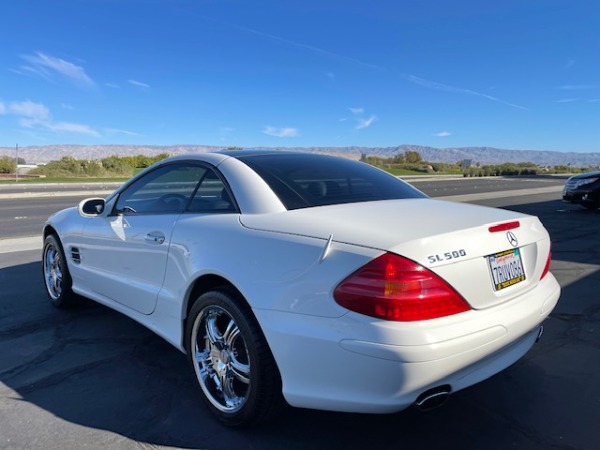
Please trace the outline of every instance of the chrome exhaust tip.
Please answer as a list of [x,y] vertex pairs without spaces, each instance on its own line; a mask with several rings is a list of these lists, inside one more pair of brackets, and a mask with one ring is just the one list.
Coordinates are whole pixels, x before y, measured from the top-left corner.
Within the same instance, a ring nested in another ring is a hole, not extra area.
[[542,336],[544,331],[544,327],[540,325],[537,336],[535,342],[536,344],[539,341]]
[[439,407],[446,403],[449,397],[451,390],[450,385],[444,385],[429,390],[421,394],[417,399],[414,404],[417,409],[421,411],[430,411]]

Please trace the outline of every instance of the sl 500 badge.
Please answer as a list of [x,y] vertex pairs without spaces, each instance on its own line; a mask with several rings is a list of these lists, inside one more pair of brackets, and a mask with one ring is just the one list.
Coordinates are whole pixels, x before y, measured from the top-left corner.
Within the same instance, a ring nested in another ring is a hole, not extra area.
[[435,264],[435,263],[447,261],[460,258],[466,256],[466,250],[462,249],[458,249],[460,250],[455,250],[447,252],[440,254],[431,255],[427,256],[427,258],[430,264]]

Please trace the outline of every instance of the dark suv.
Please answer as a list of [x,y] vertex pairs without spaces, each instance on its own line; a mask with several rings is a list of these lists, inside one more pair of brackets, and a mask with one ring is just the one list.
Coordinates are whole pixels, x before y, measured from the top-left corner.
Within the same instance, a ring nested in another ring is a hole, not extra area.
[[563,201],[580,204],[589,209],[596,209],[600,208],[600,171],[596,171],[581,174],[570,177],[565,184],[563,191]]

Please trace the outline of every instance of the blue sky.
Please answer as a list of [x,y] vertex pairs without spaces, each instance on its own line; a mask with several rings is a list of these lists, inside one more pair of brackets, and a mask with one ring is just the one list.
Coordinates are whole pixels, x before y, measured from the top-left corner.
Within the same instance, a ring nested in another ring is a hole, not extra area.
[[0,3],[0,147],[61,144],[101,145],[106,144],[257,146],[280,147],[309,146],[360,146],[381,147],[412,144],[440,147],[483,146],[517,149],[600,152],[600,3],[596,0],[410,1],[292,0],[19,0]]

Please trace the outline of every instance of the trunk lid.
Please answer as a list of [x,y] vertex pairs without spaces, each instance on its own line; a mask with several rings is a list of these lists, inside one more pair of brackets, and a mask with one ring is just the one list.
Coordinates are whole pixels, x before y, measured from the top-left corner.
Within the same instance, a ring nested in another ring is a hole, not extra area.
[[[392,252],[413,260],[435,272],[457,290],[474,309],[482,309],[504,302],[535,287],[540,279],[550,248],[548,233],[536,217],[500,209],[428,199],[407,199],[336,205],[301,209],[272,214],[240,215],[242,226],[253,229],[327,239],[333,235],[333,241]],[[510,230],[490,231],[491,226],[518,221],[518,226]],[[517,276],[520,268],[524,271],[524,280]]]

